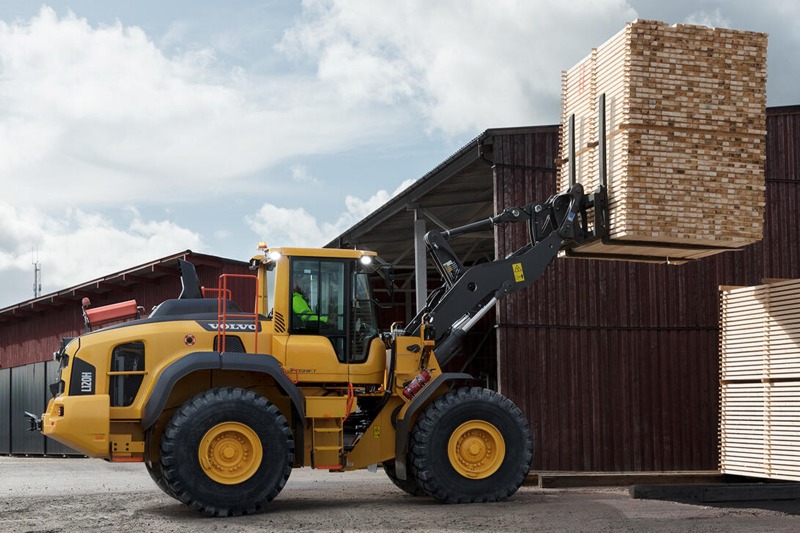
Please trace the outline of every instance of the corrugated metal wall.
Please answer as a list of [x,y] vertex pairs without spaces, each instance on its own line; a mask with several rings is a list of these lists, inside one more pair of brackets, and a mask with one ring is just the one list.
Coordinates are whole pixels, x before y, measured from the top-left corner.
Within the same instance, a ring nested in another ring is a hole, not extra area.
[[0,369],[0,454],[8,454],[11,450],[11,428],[10,424],[11,414],[10,389],[11,381],[11,369]]
[[[800,108],[772,109],[768,115],[767,207],[764,242],[739,250],[679,266],[569,259],[558,259],[529,291],[509,297],[498,306],[499,381],[502,390],[526,411],[537,438],[533,469],[593,471],[717,469],[718,371],[718,285],[755,285],[765,278],[800,278],[800,231],[798,227],[800,150]],[[556,191],[554,174],[525,167],[551,167],[556,156],[556,130],[534,134],[503,136],[495,141],[495,185],[497,209],[543,200]],[[499,230],[498,256],[503,256],[527,241],[526,229],[516,227]]]
[[57,365],[55,361],[48,361],[29,364],[13,368],[0,370],[0,408],[2,412],[0,419],[0,454],[37,455],[82,455],[74,450],[42,435],[41,433],[28,431],[29,421],[24,415],[25,411],[41,416],[51,396],[47,385],[55,380]]
[[10,416],[12,453],[23,454],[45,454],[45,437],[39,432],[28,431],[28,423],[24,415],[26,411],[40,416],[45,408],[45,363],[41,362],[13,368],[11,374],[11,400],[10,404],[11,412]]

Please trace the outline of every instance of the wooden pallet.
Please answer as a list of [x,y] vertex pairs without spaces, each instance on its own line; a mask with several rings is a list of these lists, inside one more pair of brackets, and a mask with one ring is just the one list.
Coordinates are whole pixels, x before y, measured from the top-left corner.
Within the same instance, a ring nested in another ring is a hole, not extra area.
[[720,470],[724,473],[788,480],[800,480],[800,280],[790,280],[753,287],[732,288],[721,291],[720,327]]
[[[562,104],[560,152],[559,190],[568,190],[568,120],[575,115],[576,178],[589,192],[598,186],[598,95],[606,94],[607,171],[610,214],[610,236],[614,244],[591,243],[574,251],[617,256],[619,247],[625,247],[624,255],[660,255],[688,259],[703,257],[730,248],[738,248],[760,240],[763,232],[766,117],[766,34],[637,20],[618,33],[571,69],[562,74]],[[674,249],[662,250],[629,241],[675,244]],[[681,251],[681,245],[690,245],[690,249]]]

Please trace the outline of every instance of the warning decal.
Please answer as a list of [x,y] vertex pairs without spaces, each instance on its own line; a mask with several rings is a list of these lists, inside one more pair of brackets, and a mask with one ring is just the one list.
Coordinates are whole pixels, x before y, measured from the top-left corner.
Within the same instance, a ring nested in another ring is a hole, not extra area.
[[516,282],[522,282],[525,280],[523,268],[521,263],[513,263],[512,266],[514,274],[514,278]]

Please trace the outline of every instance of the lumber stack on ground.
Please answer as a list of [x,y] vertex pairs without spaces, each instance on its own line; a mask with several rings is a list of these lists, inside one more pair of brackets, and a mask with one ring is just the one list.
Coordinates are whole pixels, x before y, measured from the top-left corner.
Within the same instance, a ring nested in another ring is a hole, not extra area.
[[720,346],[720,471],[725,473],[785,480],[800,480],[800,280],[791,280],[753,287],[732,288],[721,291]]
[[[558,190],[568,190],[568,119],[574,114],[577,180],[589,192],[598,186],[598,95],[606,94],[607,161],[611,243],[592,242],[574,250],[593,254],[658,256],[691,259],[719,252],[718,248],[737,248],[761,240],[763,227],[766,118],[766,34],[690,25],[674,25],[637,19],[562,75],[561,151]],[[676,247],[648,248],[647,242]]]

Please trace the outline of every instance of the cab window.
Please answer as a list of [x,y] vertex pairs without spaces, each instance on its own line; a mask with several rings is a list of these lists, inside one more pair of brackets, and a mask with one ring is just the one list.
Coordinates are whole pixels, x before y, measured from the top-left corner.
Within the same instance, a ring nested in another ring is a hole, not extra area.
[[110,371],[114,373],[110,378],[109,386],[110,406],[115,407],[131,406],[142,383],[145,363],[145,355],[144,342],[137,341],[115,346],[111,356]]
[[344,284],[346,280],[345,273],[345,262],[338,260],[312,259],[295,259],[292,264],[291,277],[291,312],[290,333],[324,335],[330,339],[339,358],[344,359],[346,333],[345,314],[346,294]]
[[351,337],[351,362],[363,362],[367,359],[371,342],[378,332],[377,317],[368,274],[362,273],[354,273],[353,293],[353,315]]

